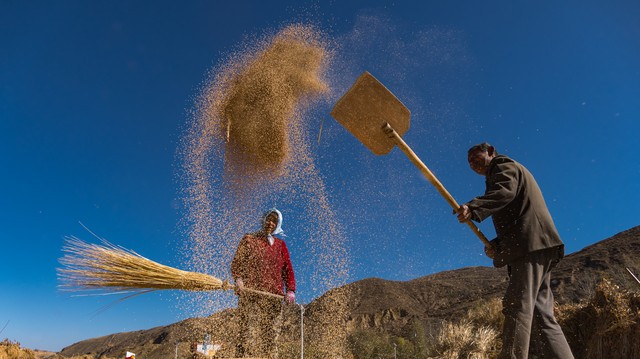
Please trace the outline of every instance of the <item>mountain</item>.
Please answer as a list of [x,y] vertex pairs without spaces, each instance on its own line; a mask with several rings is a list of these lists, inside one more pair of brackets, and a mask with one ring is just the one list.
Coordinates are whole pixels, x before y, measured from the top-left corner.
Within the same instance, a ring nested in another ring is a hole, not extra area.
[[[347,334],[360,330],[371,330],[400,335],[417,322],[421,323],[427,334],[435,334],[443,321],[463,317],[469,309],[492,298],[501,297],[507,285],[507,272],[505,268],[469,267],[437,273],[408,281],[393,281],[376,278],[368,278],[331,290],[305,306],[305,350],[313,350],[314,341],[322,340],[326,328],[345,328]],[[122,357],[126,350],[134,352],[141,358],[166,358],[175,356],[176,345],[181,356],[189,352],[190,343],[202,340],[205,332],[210,333],[216,342],[225,344],[223,348],[227,356],[231,355],[236,331],[233,309],[228,309],[204,318],[193,318],[169,325],[140,331],[121,333],[85,340],[66,347],[59,353],[64,356],[88,354],[110,357]],[[556,301],[561,304],[577,303],[587,299],[594,291],[595,286],[603,277],[624,288],[638,288],[637,284],[625,270],[628,266],[636,272],[640,271],[640,225],[606,239],[565,257],[552,272],[552,286]],[[285,311],[283,328],[284,350],[293,354],[299,344],[299,312],[296,306],[288,306]]]

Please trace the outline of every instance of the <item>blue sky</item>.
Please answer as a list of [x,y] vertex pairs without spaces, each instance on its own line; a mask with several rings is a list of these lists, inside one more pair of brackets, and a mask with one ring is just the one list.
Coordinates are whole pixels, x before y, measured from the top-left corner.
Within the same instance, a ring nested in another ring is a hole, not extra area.
[[[364,69],[373,73],[412,110],[412,127],[404,137],[460,203],[483,192],[484,181],[466,165],[466,148],[485,140],[527,166],[538,180],[568,252],[573,252],[638,224],[637,200],[640,196],[640,163],[638,149],[640,109],[640,24],[640,3],[635,1],[497,2],[278,2],[146,2],[37,2],[1,1],[0,8],[0,184],[4,197],[0,204],[0,328],[9,322],[1,337],[8,337],[32,348],[55,350],[86,338],[168,324],[187,317],[175,292],[155,293],[128,300],[100,314],[93,313],[112,298],[72,298],[56,289],[55,270],[65,235],[74,234],[88,239],[78,220],[109,240],[163,263],[179,266],[181,262],[176,249],[184,240],[178,224],[183,215],[178,194],[176,150],[187,126],[189,111],[208,70],[245,40],[295,21],[313,21],[340,46],[333,73],[337,97]],[[373,276],[402,281],[438,271],[491,263],[482,254],[482,245],[465,226],[457,224],[446,203],[398,150],[376,158],[329,117],[331,101],[313,109],[308,120],[326,120],[321,142],[313,147],[316,163],[331,192],[331,200],[346,232],[352,265],[350,281]],[[293,260],[303,256],[295,242],[296,229],[305,224],[286,222]],[[489,220],[479,226],[490,236],[494,233]],[[304,303],[313,299],[299,287],[299,296]]]

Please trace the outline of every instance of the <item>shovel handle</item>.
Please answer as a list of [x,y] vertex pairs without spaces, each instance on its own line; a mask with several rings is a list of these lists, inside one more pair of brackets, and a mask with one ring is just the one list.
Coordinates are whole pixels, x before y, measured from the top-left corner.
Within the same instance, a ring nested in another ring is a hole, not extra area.
[[[387,134],[389,138],[393,139],[395,143],[422,173],[436,188],[454,210],[458,210],[460,206],[452,196],[430,170],[404,141],[398,133],[393,129],[389,123],[385,123],[382,127],[382,130]],[[491,246],[491,245],[487,238],[471,220],[467,220],[466,223],[485,245],[486,246]]]

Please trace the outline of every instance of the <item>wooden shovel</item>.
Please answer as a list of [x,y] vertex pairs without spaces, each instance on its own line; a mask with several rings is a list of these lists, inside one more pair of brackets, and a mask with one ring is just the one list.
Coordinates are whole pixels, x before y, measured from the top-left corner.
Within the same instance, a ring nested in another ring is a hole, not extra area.
[[[435,187],[453,209],[457,210],[461,207],[435,176],[404,141],[401,136],[409,129],[410,121],[410,111],[387,88],[368,72],[364,72],[333,108],[331,116],[341,124],[376,155],[388,154],[394,146],[398,146],[412,162]],[[465,222],[486,246],[491,246],[488,240],[472,221],[469,220]]]

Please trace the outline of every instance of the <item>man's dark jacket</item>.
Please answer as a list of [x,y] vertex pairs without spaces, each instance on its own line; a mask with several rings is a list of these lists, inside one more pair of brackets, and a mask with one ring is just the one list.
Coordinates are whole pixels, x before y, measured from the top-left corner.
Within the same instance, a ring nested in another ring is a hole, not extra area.
[[532,174],[521,164],[506,156],[498,155],[491,162],[487,171],[486,180],[486,190],[484,195],[473,199],[467,205],[471,211],[471,218],[479,223],[491,215],[497,236],[492,242],[497,251],[494,261],[494,266],[501,267],[523,257],[528,253],[544,249],[558,247],[562,257],[564,246],[556,229],[541,192]]

